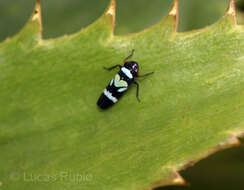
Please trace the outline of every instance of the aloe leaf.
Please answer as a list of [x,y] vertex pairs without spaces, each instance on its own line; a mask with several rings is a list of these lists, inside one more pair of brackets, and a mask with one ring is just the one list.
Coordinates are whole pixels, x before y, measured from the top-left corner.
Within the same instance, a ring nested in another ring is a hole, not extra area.
[[[178,0],[175,1],[168,15],[157,24],[141,32],[123,36],[114,36],[115,10],[115,1],[111,0],[109,7],[101,17],[89,26],[73,35],[47,40],[42,39],[40,0],[37,1],[34,13],[24,28],[14,38],[3,41],[0,45],[0,142],[1,155],[0,184],[2,189],[93,189],[117,189],[126,190],[151,189],[155,187],[176,184],[185,184],[184,179],[177,173],[212,153],[227,147],[239,145],[238,137],[242,135],[244,130],[244,60],[243,56],[244,44],[244,27],[236,24],[234,1],[230,1],[230,5],[224,16],[215,24],[203,29],[182,33],[177,33],[178,15]],[[141,73],[154,71],[155,75],[139,80],[141,103],[137,102],[135,96],[136,88],[132,87],[120,101],[110,109],[103,111],[98,109],[96,102],[104,88],[117,71],[106,72],[102,66],[111,66],[122,62],[132,49],[137,50],[133,58],[139,62]]]

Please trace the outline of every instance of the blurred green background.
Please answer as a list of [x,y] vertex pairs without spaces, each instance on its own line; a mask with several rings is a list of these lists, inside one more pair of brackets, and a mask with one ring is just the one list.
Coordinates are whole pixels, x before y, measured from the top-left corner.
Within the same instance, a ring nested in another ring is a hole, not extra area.
[[[219,152],[201,161],[193,167],[181,172],[181,173],[191,185],[190,187],[169,187],[159,188],[156,190],[214,190],[218,189],[225,190],[229,189],[240,190],[244,189],[244,146],[243,146]],[[76,32],[85,27],[94,21],[103,13],[110,0],[42,0],[41,4],[42,6],[43,36],[45,39],[58,37],[67,34],[71,34]],[[115,31],[116,35],[124,35],[133,32],[137,32],[159,21],[169,10],[172,4],[172,0],[117,0],[116,28]],[[180,15],[178,32],[187,31],[194,29],[198,29],[206,26],[212,24],[222,17],[228,5],[229,0],[180,0]],[[35,2],[34,0],[0,0],[0,41],[1,41],[16,34],[23,26],[32,13]],[[237,0],[238,19],[238,23],[244,23],[244,0]]]
[[[44,38],[52,38],[66,34],[74,33],[84,27],[88,25],[98,18],[103,12],[110,0],[42,0],[42,17],[44,29]],[[133,32],[137,32],[159,21],[167,12],[170,8],[173,0],[117,0],[116,28],[115,33],[121,35]],[[197,29],[216,22],[224,13],[228,5],[228,0],[180,0],[180,8],[179,31],[187,31],[193,29]],[[7,37],[12,36],[21,29],[26,22],[32,12],[35,0],[0,0],[0,41],[4,40]],[[242,0],[237,0],[238,6]]]

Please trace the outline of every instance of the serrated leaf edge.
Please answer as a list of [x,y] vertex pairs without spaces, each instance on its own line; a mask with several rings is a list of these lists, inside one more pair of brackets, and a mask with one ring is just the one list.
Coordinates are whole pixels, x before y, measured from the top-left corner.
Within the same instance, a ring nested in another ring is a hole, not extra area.
[[[240,145],[241,144],[239,140],[240,137],[244,136],[244,132],[238,132],[230,134],[230,137],[225,141],[219,143],[215,147],[199,156],[198,155],[198,159],[195,159],[186,163],[181,164],[182,166],[178,168],[174,167],[171,168],[172,172],[172,176],[168,179],[161,180],[152,184],[146,189],[151,190],[158,187],[168,185],[186,185],[188,184],[180,174],[179,172],[185,169],[194,165],[201,160],[218,151]],[[180,34],[187,34],[191,32],[197,33],[205,31],[207,28],[211,29],[211,26],[208,26],[202,29],[192,31],[184,32],[177,32],[178,25],[179,19],[179,0],[174,0],[172,7],[167,16],[162,18],[158,23],[144,30],[137,33],[126,35],[123,37],[127,37],[135,34],[137,35],[143,33],[144,31],[151,30],[156,26],[165,22],[165,18],[173,16],[174,18],[174,32]],[[112,32],[111,30],[112,37],[114,34],[115,23],[116,13],[116,0],[110,0],[109,6],[103,15],[96,20],[102,19],[107,16],[111,17],[111,26]],[[42,33],[43,29],[42,25],[41,10],[40,0],[36,0],[35,8],[30,20],[27,25],[31,22],[38,22],[40,27],[39,32],[39,40],[42,41]],[[234,26],[238,26],[236,17],[235,0],[230,0],[229,6],[224,17],[228,16],[232,16]],[[65,35],[61,37],[53,39],[54,40],[62,38],[66,38],[75,36],[80,34],[84,31],[92,27],[94,23],[93,23],[88,26],[77,33],[69,35]],[[0,45],[7,41],[12,40],[8,38],[0,43]],[[219,22],[224,18],[221,18],[218,22],[212,25],[213,26]],[[3,184],[0,180],[0,186]],[[26,29],[24,27],[22,30]]]

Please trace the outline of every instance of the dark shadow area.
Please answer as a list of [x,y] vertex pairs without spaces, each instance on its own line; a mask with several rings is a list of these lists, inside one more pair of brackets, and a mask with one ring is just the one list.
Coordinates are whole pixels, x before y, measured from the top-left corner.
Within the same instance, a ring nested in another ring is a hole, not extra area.
[[236,5],[238,10],[242,12],[244,12],[244,0],[241,0],[237,2]]

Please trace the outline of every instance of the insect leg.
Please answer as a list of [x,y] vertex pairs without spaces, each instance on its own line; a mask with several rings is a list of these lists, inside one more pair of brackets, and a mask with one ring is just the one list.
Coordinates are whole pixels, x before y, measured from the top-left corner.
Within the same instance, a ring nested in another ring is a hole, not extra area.
[[116,68],[117,67],[121,68],[122,66],[118,64],[116,65],[115,65],[111,67],[104,67],[104,69],[109,71]]
[[135,50],[133,49],[130,55],[124,59],[124,63],[133,56]]
[[139,102],[141,101],[139,97],[139,84],[135,81],[134,80],[134,84],[137,86],[136,97]]
[[137,75],[137,77],[145,77],[150,75],[154,73],[155,72],[149,72],[151,73],[147,73],[142,75]]

